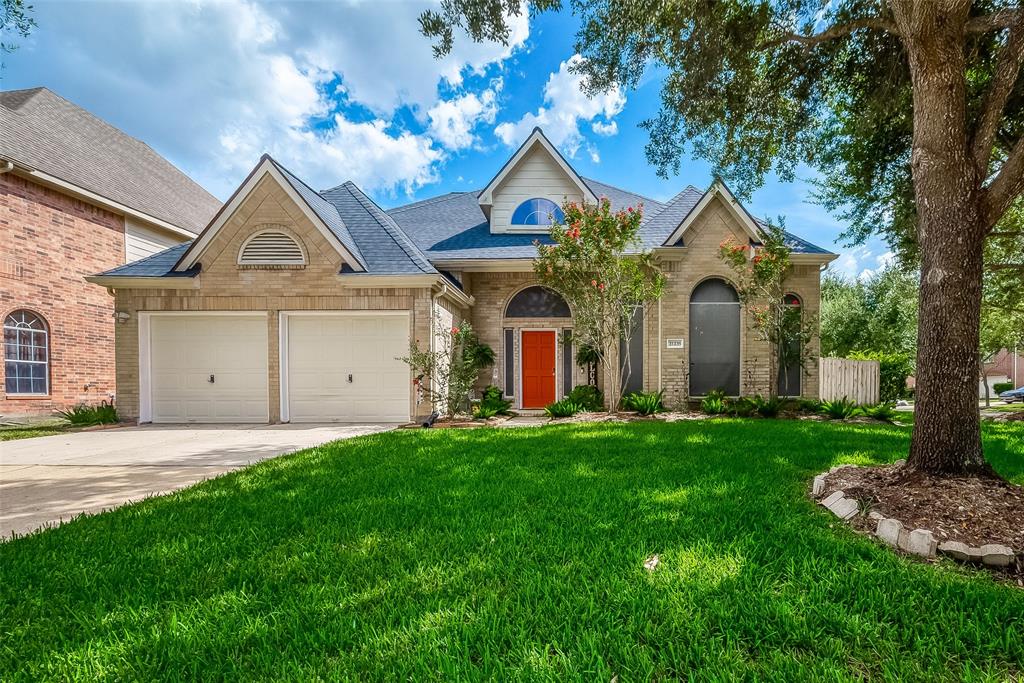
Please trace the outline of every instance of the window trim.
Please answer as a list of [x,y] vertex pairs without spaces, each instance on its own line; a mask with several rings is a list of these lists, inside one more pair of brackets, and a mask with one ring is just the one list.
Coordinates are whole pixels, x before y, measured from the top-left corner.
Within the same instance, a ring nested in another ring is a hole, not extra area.
[[[47,398],[51,396],[51,338],[49,321],[42,315],[31,309],[25,308],[19,308],[10,311],[4,316],[2,327],[5,333],[7,329],[17,330],[22,329],[28,329],[34,333],[41,333],[43,337],[45,354],[45,361],[31,360],[23,360],[15,358],[9,359],[7,355],[7,345],[5,339],[4,344],[5,379],[4,386],[4,398],[19,399],[30,399]],[[45,369],[44,376],[45,392],[8,392],[7,386],[6,364],[9,362],[36,365],[43,365]],[[42,324],[42,329],[26,328],[18,328],[17,323],[9,326],[8,321],[13,319],[14,315],[19,313],[28,314],[35,317]],[[17,342],[16,347],[21,346]]]

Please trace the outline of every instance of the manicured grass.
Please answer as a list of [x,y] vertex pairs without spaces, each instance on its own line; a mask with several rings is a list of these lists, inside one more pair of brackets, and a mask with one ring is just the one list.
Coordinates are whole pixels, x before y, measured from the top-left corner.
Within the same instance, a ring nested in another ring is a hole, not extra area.
[[[0,545],[0,680],[247,679],[455,680],[460,679],[625,681],[675,678],[774,679],[1005,680],[1021,674],[1024,660],[1024,592],[974,571],[907,560],[852,532],[805,497],[810,477],[836,463],[881,463],[903,456],[911,431],[905,427],[763,420],[717,420],[674,423],[602,424],[519,429],[405,431],[365,437],[269,461],[200,486]],[[1024,430],[1015,425],[985,424],[987,451],[995,467],[1015,482],[1024,482]],[[643,569],[644,559],[657,552],[662,562],[652,574]]]
[[74,430],[75,426],[57,423],[31,426],[0,427],[0,442],[21,439],[52,435]]

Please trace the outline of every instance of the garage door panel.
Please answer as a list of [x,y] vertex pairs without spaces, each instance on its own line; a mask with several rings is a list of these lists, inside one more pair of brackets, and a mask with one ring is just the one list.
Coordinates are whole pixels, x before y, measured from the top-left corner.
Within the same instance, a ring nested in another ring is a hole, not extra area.
[[250,316],[222,316],[188,315],[152,316],[150,324],[151,406],[153,422],[265,422],[269,421],[268,398],[268,357],[267,322],[264,313]]
[[409,416],[410,377],[408,367],[396,358],[408,350],[409,321],[407,316],[337,315],[308,316],[292,315],[288,323],[288,403],[290,420],[295,422],[356,421],[407,421]]

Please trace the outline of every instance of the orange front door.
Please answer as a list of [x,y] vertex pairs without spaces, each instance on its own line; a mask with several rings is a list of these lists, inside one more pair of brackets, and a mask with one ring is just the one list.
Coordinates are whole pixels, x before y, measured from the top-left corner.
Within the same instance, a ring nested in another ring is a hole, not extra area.
[[542,408],[555,401],[555,368],[556,358],[555,351],[556,339],[554,331],[522,331],[522,405],[523,409]]

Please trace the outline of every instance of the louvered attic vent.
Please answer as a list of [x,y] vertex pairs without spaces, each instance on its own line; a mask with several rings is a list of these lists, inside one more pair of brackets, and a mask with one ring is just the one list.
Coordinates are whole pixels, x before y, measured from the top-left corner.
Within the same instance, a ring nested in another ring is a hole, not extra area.
[[259,233],[250,238],[242,247],[238,261],[239,265],[246,266],[297,266],[305,264],[305,257],[302,248],[293,238],[282,232],[270,230]]

